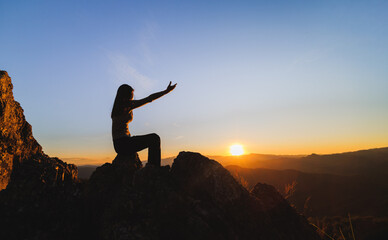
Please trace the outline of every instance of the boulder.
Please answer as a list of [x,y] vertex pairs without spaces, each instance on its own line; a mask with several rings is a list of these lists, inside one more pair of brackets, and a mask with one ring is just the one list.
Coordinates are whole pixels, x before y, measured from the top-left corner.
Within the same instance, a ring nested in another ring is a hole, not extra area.
[[90,179],[87,195],[88,202],[95,201],[89,209],[89,214],[94,221],[92,229],[98,229],[94,238],[103,239],[280,239],[320,239],[313,229],[303,216],[299,215],[273,187],[268,187],[258,184],[251,194],[233,178],[230,173],[217,162],[207,158],[198,153],[186,152],[181,152],[175,160],[172,166],[161,167],[147,166],[141,168],[137,155],[131,157],[123,158],[120,166],[116,164],[117,157],[113,164],[108,163],[97,169]]

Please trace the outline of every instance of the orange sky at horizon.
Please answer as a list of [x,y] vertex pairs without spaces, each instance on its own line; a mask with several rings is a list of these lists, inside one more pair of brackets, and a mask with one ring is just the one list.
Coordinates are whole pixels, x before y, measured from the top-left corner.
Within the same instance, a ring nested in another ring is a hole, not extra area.
[[[344,144],[340,146],[335,146],[331,148],[323,149],[325,148],[317,148],[301,149],[303,148],[287,149],[283,148],[280,152],[279,149],[262,149],[259,151],[252,151],[252,147],[246,147],[250,144],[245,145],[241,144],[244,148],[244,154],[241,156],[252,154],[286,155],[304,155],[317,154],[322,155],[349,152],[379,148],[383,148],[388,147],[388,141],[386,144],[382,144],[370,145],[367,144],[363,145],[348,145]],[[107,162],[112,162],[116,155],[115,153],[111,154],[101,155],[98,154],[94,155],[88,155],[76,156],[64,154],[55,154],[46,152],[49,156],[53,157],[57,157],[69,163],[77,165],[101,165]],[[186,149],[180,150],[185,151],[198,152],[206,156],[232,156],[229,151],[230,144],[223,149],[224,150],[219,152],[213,151],[201,151],[197,149]],[[163,153],[162,149],[162,158],[176,157],[180,151],[178,151],[173,153]],[[147,161],[147,150],[142,150],[144,151],[139,152],[139,156],[142,161]]]

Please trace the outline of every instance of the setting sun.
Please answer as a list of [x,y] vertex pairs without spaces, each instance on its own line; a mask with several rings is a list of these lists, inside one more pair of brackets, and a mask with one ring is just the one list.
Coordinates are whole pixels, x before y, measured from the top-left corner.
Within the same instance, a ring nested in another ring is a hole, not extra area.
[[230,146],[230,154],[234,156],[239,156],[243,154],[244,154],[244,150],[242,145],[239,144],[235,144],[235,145]]

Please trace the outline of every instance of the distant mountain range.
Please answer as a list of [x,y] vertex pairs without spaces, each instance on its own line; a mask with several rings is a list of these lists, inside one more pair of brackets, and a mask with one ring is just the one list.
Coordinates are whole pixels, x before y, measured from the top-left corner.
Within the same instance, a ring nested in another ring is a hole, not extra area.
[[388,147],[384,148],[380,148],[350,152],[323,155],[313,154],[306,156],[294,156],[254,154],[235,157],[236,156],[209,156],[209,158],[216,160],[225,166],[232,165],[236,165],[247,168],[262,168],[283,170],[290,169],[298,170],[303,172],[316,173],[323,173],[343,175],[372,174],[388,174]]
[[[388,175],[388,147],[384,148],[380,148],[333,154],[320,155],[316,154],[307,155],[282,155],[260,154],[253,154],[238,156],[208,156],[209,158],[217,161],[224,166],[235,165],[245,168],[261,168],[282,170],[291,169],[311,173],[322,173],[342,175],[347,175],[347,176],[363,174],[363,175],[378,174],[384,174]],[[87,179],[98,165],[80,165],[78,168],[80,178],[85,178]],[[175,157],[171,157],[162,159],[162,165],[171,165]]]

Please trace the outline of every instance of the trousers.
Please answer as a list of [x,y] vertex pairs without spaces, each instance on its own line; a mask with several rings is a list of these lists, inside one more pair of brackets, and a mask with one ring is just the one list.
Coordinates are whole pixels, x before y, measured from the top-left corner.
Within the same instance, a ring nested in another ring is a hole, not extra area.
[[117,154],[130,154],[135,153],[144,149],[148,147],[148,163],[157,166],[161,166],[161,155],[160,138],[156,133],[151,133],[151,134],[135,136],[124,137],[113,140],[114,148]]

